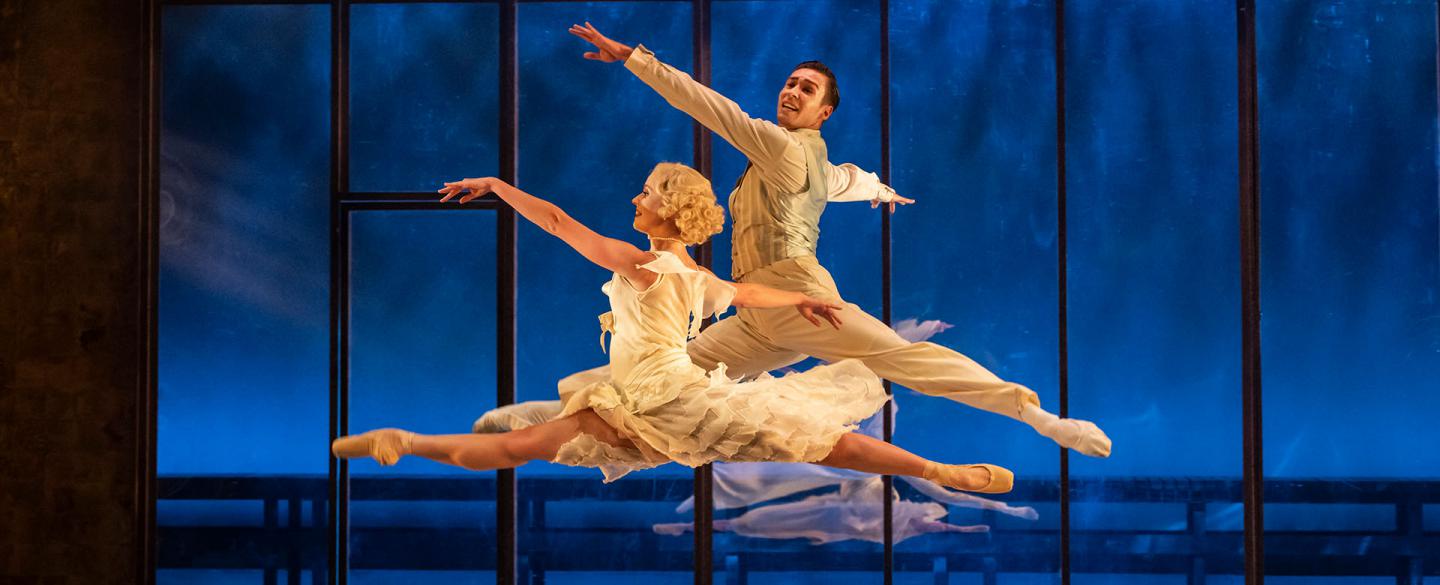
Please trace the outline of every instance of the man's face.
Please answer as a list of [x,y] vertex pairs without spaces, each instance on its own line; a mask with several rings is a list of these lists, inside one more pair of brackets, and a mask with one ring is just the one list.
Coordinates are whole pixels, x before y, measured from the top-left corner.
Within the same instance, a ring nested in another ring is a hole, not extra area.
[[787,129],[798,129],[803,128],[818,129],[833,111],[833,107],[823,102],[828,89],[828,80],[824,74],[811,69],[804,68],[793,71],[779,95],[777,107],[777,121],[780,126]]

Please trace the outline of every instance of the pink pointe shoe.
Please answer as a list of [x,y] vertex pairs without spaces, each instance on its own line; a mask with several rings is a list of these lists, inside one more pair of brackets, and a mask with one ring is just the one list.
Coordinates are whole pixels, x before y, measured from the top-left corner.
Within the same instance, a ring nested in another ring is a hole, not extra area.
[[[980,493],[997,494],[1012,491],[1014,482],[1014,474],[1006,468],[988,464],[951,465],[927,462],[923,474],[923,479],[957,490]],[[988,472],[988,481],[979,487],[973,469],[982,469]]]
[[398,429],[391,428],[374,430],[358,435],[343,436],[333,441],[331,449],[336,457],[347,459],[368,456],[372,457],[382,466],[394,465],[403,456],[411,453],[414,433]]

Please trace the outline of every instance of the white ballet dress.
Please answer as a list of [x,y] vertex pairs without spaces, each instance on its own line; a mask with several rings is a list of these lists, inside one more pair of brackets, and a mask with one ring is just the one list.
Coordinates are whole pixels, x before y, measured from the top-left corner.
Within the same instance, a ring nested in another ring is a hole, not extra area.
[[[707,272],[691,268],[673,253],[658,251],[655,260],[639,266],[659,275],[652,285],[642,291],[618,273],[601,288],[610,300],[611,312],[600,316],[602,349],[608,332],[610,367],[583,372],[560,383],[563,417],[591,408],[634,447],[614,447],[584,433],[562,445],[553,461],[561,464],[600,468],[609,483],[632,471],[673,461],[692,467],[716,461],[816,462],[826,457],[843,434],[856,430],[856,424],[880,410],[888,398],[878,378],[858,360],[845,360],[780,377],[739,383],[726,377],[723,364],[708,373],[692,363],[685,343],[699,333],[702,319],[726,311],[736,292],[735,287]],[[608,378],[593,374],[608,371]]]

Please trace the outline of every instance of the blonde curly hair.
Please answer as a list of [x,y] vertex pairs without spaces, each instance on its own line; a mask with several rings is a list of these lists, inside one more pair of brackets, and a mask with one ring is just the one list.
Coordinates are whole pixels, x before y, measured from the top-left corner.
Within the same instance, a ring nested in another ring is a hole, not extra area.
[[679,238],[685,245],[699,245],[723,230],[724,212],[717,203],[709,180],[693,168],[679,163],[663,162],[656,165],[651,174],[661,196],[661,208],[657,211],[661,217],[672,221],[680,232]]

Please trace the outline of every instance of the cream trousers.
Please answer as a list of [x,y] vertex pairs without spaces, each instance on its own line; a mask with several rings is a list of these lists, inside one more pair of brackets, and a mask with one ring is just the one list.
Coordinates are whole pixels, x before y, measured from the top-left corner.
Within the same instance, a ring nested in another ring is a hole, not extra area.
[[[1037,395],[1027,387],[1003,380],[963,354],[929,342],[910,343],[853,303],[845,303],[845,309],[838,313],[843,323],[838,330],[827,324],[819,328],[804,319],[793,307],[766,309],[738,309],[738,314],[721,320],[706,329],[688,344],[688,353],[695,364],[709,371],[723,361],[731,378],[750,376],[796,363],[808,355],[830,362],[848,358],[859,359],[880,377],[929,395],[944,397],[980,409],[1018,419],[1026,404],[1040,405]],[[813,256],[785,259],[744,275],[740,282],[760,284],[781,290],[798,291],[817,298],[843,302],[832,278]]]

